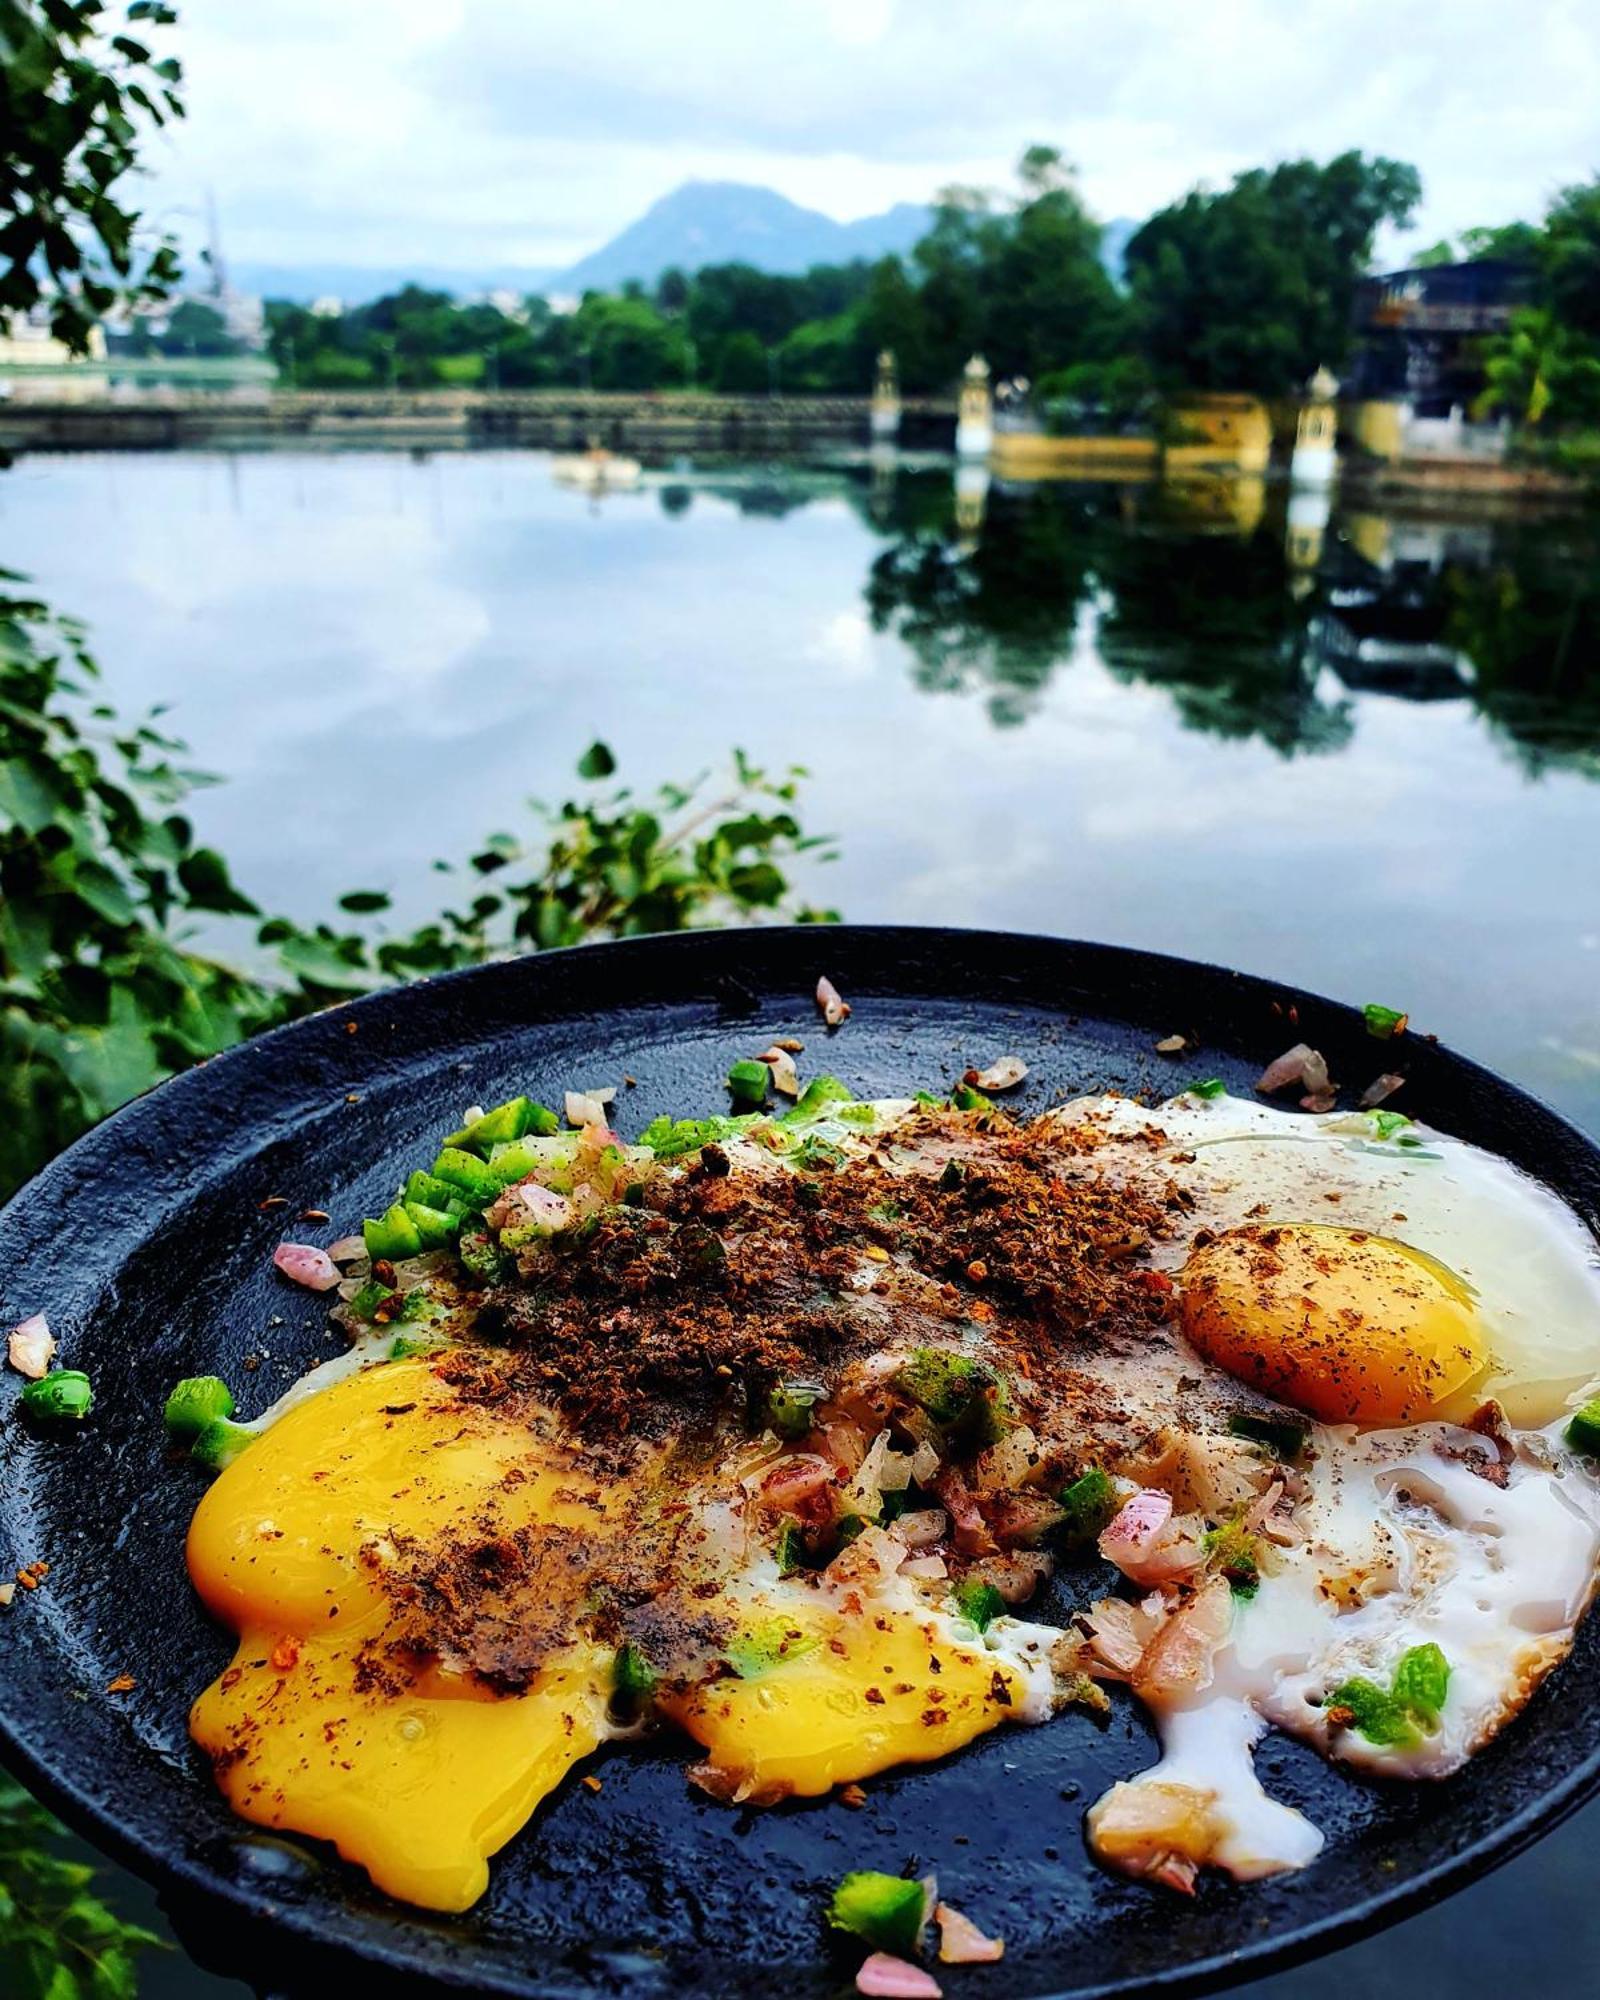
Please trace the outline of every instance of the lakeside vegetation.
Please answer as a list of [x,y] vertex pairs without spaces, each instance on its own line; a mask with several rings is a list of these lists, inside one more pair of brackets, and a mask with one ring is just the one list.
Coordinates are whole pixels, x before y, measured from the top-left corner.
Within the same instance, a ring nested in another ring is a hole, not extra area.
[[[1127,242],[1120,282],[1102,260],[1102,229],[1086,208],[1070,167],[1053,147],[1033,146],[1023,156],[1010,194],[956,186],[939,197],[932,226],[906,259],[894,256],[778,277],[737,262],[663,274],[654,287],[588,293],[572,312],[531,297],[513,311],[414,286],[338,313],[268,301],[268,350],[286,385],[314,388],[461,386],[860,395],[871,382],[877,352],[892,349],[908,393],[948,392],[970,353],[983,352],[998,377],[1026,377],[1042,405],[1115,426],[1148,417],[1158,399],[1189,390],[1240,390],[1271,398],[1293,394],[1320,364],[1339,369],[1356,341],[1355,301],[1382,226],[1404,227],[1422,197],[1419,173],[1405,162],[1348,151],[1325,163],[1299,159],[1241,173],[1222,191],[1196,190],[1152,216]],[[1523,266],[1529,302],[1480,347],[1485,387],[1475,415],[1503,414],[1537,432],[1600,424],[1600,177],[1559,193],[1541,223],[1477,229],[1422,253],[1420,264],[1493,260]]]

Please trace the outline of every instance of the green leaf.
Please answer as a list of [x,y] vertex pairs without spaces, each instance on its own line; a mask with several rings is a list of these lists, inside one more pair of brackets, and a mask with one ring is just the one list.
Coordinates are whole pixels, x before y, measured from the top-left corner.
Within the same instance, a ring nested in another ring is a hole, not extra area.
[[347,893],[339,898],[339,907],[352,914],[371,914],[386,910],[390,907],[391,899],[386,893],[372,890],[360,890]]
[[233,886],[226,863],[218,853],[208,848],[196,848],[178,863],[177,873],[192,908],[221,914],[258,915],[257,906]]
[[81,860],[70,872],[71,885],[79,896],[98,914],[114,925],[128,925],[135,921],[137,914],[136,908],[123,884],[109,868],[94,860]]
[[614,755],[604,742],[596,739],[577,761],[577,775],[587,780],[599,780],[613,775],[617,767]]

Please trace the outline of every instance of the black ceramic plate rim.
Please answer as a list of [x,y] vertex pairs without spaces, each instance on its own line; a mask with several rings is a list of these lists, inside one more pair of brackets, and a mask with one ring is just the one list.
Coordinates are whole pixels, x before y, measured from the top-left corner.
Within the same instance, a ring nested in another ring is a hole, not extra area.
[[[1336,1916],[1322,1916],[1241,1947],[1131,1981],[1117,1979],[1036,1995],[1036,2000],[1100,2000],[1154,1989],[1171,1996],[1203,1993],[1288,1968],[1377,1933],[1441,1901],[1519,1855],[1600,1793],[1599,1745],[1563,1776],[1459,1853],[1373,1894]],[[51,1755],[23,1718],[9,1711],[0,1682],[0,1762],[74,1829],[160,1891],[177,1891],[231,1907],[244,1924],[259,1924],[270,1896],[246,1888],[191,1858],[160,1852],[134,1834],[73,1777],[68,1761]],[[1035,933],[999,932],[973,927],[939,927],[936,933],[993,953],[998,966],[1008,951],[1079,953],[1106,963],[1150,968],[1168,978],[1224,981],[1235,995],[1279,1007],[1286,998],[1346,1025],[1360,1018],[1357,1009],[1290,984],[1172,955]],[[242,1085],[248,1066],[271,1063],[327,1019],[325,1014],[284,1026],[244,1043],[132,1100],[50,1162],[0,1209],[0,1229],[60,1183],[74,1181],[159,1097],[164,1107],[178,1106],[197,1080],[226,1065]],[[716,939],[726,951],[727,933],[693,933],[584,945],[521,962],[554,970],[573,959],[617,968],[614,990],[627,995],[627,967],[650,957],[682,961],[686,999],[706,991],[692,982],[696,949]],[[741,934],[753,961],[799,939],[836,966],[849,961],[852,945],[925,947],[931,930],[912,926],[838,925],[825,929],[773,926]],[[1523,1103],[1597,1160],[1600,1149],[1584,1132],[1529,1092],[1456,1051],[1440,1049],[1453,1071]],[[475,967],[340,1002],[326,1012],[359,1021],[405,1004],[408,992],[466,987],[495,969]],[[336,1939],[330,1946],[346,1963],[415,1977],[416,1959],[380,1938],[359,1945]],[[483,1978],[469,1957],[462,1967],[436,1959],[426,1971],[432,1985],[464,1992],[527,1994],[529,1985]],[[270,1922],[320,1954],[331,1948],[313,1913],[288,1906],[270,1911]],[[1087,1009],[1095,996],[1077,989],[1061,1003]],[[1128,1019],[1107,1007],[1105,1019]]]

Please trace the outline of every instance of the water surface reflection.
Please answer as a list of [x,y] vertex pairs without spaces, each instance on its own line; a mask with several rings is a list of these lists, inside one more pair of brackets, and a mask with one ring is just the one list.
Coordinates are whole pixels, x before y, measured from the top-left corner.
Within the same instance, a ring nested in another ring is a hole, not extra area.
[[8,562],[93,624],[120,704],[173,700],[175,724],[228,783],[196,798],[196,825],[261,901],[316,919],[354,882],[389,888],[408,922],[438,905],[434,857],[465,854],[490,829],[516,826],[526,796],[559,793],[583,744],[603,731],[636,782],[697,771],[737,741],[761,759],[809,764],[808,821],[842,837],[843,861],[810,887],[855,918],[988,924],[1099,936],[1216,959],[1354,997],[1386,999],[1600,1127],[1600,554],[1593,519],[1439,521],[1325,508],[1256,481],[1155,490],[1057,484],[1025,492],[915,459],[821,466],[679,463],[598,502],[556,484],[539,453],[295,455],[35,458],[0,479],[0,529]]

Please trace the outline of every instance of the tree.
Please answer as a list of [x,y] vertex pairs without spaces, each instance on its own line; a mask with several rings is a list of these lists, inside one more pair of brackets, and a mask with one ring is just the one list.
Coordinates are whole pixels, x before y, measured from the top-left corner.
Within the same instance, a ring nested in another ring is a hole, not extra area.
[[871,387],[875,353],[858,313],[842,312],[831,317],[804,322],[782,345],[780,366],[783,386],[789,392],[862,395]]
[[119,26],[102,0],[0,0],[0,304],[0,326],[40,305],[48,309],[52,332],[75,352],[86,353],[95,322],[115,303],[153,300],[167,295],[178,275],[177,249],[169,237],[147,248],[136,240],[140,214],[124,205],[118,187],[133,169],[145,131],[182,115],[180,64],[126,29],[169,27],[176,13],[158,0],[133,0]]
[[1370,260],[1374,236],[1381,223],[1405,224],[1421,195],[1417,170],[1404,163],[1351,151],[1323,165],[1304,159],[1243,173],[1222,193],[1196,191],[1149,219],[1127,245],[1126,264],[1147,357],[1169,385],[1282,394],[1292,392],[1322,361],[1337,366],[1349,347],[1355,288]]
[[725,393],[756,393],[770,387],[771,373],[767,350],[755,333],[748,330],[739,330],[729,335],[718,348],[713,380],[716,389]]
[[682,384],[689,375],[689,350],[681,323],[665,320],[647,300],[592,293],[587,295],[574,318],[573,334],[579,351],[589,354],[592,385],[595,389],[645,391]]
[[1600,350],[1543,308],[1515,312],[1508,330],[1488,343],[1484,363],[1487,386],[1475,409],[1480,412],[1502,412],[1518,424],[1536,428],[1550,415],[1556,423],[1600,423]]
[[950,382],[981,343],[985,327],[985,277],[997,259],[1005,236],[1005,222],[994,212],[994,198],[985,190],[956,184],[941,191],[935,203],[933,226],[915,245],[912,256],[922,278],[918,299],[922,310],[926,364],[937,381]]
[[1565,188],[1557,198],[1547,216],[1540,251],[1544,294],[1550,308],[1564,325],[1592,338],[1600,338],[1600,176],[1588,183]]
[[173,310],[156,344],[163,355],[213,357],[234,355],[241,351],[242,343],[231,334],[222,313],[204,301],[185,299]]
[[681,313],[687,305],[690,294],[690,279],[680,267],[672,266],[662,272],[657,281],[655,296],[655,304],[662,313],[671,316]]
[[1535,225],[1519,220],[1508,224],[1467,228],[1461,232],[1461,251],[1468,261],[1501,260],[1531,264],[1536,261],[1542,235]]
[[1101,227],[1087,214],[1071,170],[1053,148],[1033,146],[1023,156],[1018,172],[1026,194],[1000,243],[991,280],[984,287],[982,348],[999,373],[1023,373],[1035,379],[1049,370],[1082,361],[1107,358],[1125,341],[1127,311],[1100,258]]

